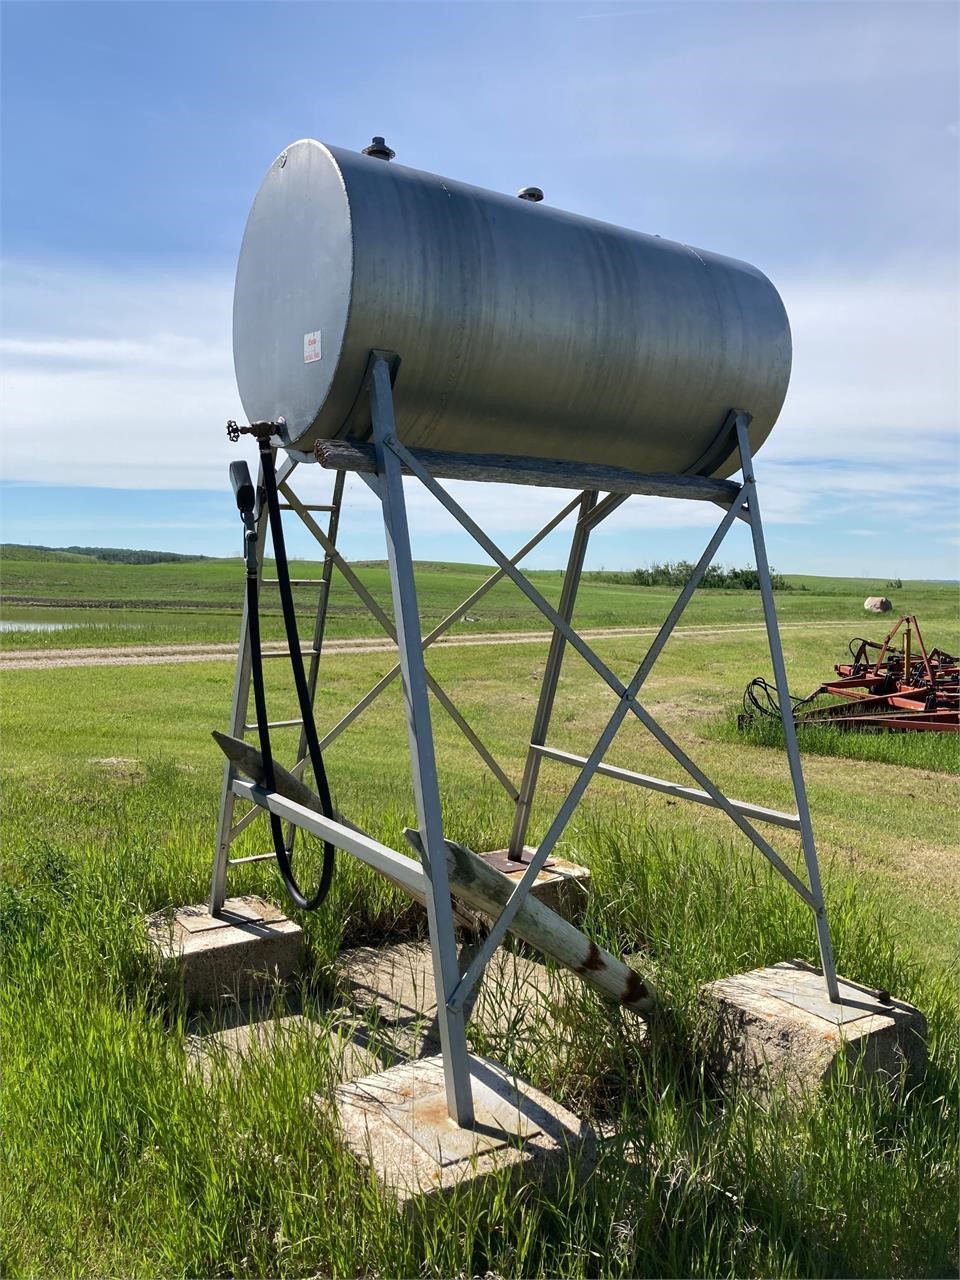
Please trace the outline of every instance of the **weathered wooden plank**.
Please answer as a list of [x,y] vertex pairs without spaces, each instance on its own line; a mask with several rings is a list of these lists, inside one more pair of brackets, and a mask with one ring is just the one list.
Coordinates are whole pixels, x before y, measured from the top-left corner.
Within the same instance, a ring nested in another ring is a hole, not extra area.
[[[608,493],[633,494],[713,501],[728,505],[736,498],[740,487],[732,481],[697,476],[662,473],[641,473],[604,465],[493,454],[472,455],[425,449],[410,449],[411,454],[436,478],[519,484],[546,487],[604,491]],[[371,474],[376,470],[373,444],[341,440],[321,440],[315,444],[315,457],[326,468]]]
[[[647,1017],[654,1010],[655,994],[634,970],[597,945],[582,932],[529,894],[511,923],[511,932],[575,973],[603,995]],[[345,820],[338,818],[335,823],[321,817],[318,798],[303,782],[275,763],[275,792],[254,797],[248,784],[235,784],[240,793],[261,803],[284,819],[321,837],[334,835],[339,847],[347,848],[415,897],[422,891],[424,873],[417,863],[359,833],[355,840],[344,839]],[[467,907],[494,917],[512,894],[516,882],[486,864],[465,846],[447,840],[447,865],[451,893]],[[257,788],[264,785],[262,756],[253,745],[220,733],[214,733],[215,740],[235,767],[252,779]],[[419,834],[409,830],[406,837],[419,852]]]

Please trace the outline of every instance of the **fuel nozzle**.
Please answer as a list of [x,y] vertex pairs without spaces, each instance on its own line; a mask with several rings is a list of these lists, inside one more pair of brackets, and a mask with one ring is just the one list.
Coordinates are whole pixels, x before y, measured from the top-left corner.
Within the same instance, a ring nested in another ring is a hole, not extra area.
[[229,473],[238,509],[243,517],[253,516],[256,500],[256,490],[251,478],[248,466],[244,460],[230,462]]
[[229,467],[229,476],[244,529],[244,556],[247,572],[256,576],[258,572],[257,557],[257,524],[256,513],[259,495],[254,485],[246,461],[239,460],[231,463]]

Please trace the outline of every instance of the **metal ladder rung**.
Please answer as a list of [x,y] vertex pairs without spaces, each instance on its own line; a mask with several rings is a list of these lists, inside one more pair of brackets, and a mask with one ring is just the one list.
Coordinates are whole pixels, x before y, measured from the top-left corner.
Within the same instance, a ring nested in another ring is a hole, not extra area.
[[278,509],[282,511],[299,510],[304,510],[310,512],[324,512],[331,513],[335,510],[334,506],[327,504],[301,504],[297,507],[290,504],[280,504]]
[[[304,720],[300,719],[290,719],[272,722],[268,721],[266,727],[270,729],[302,726]],[[253,724],[243,724],[244,732],[252,732],[259,729],[259,725],[255,723]]]
[[237,858],[228,858],[227,865],[232,866],[269,860],[274,860],[276,856],[273,852],[248,856]]
[[[288,583],[292,586],[306,586],[304,585],[316,586],[322,589],[325,585],[322,579],[316,578],[290,578]],[[279,584],[279,580],[272,578],[261,578],[261,585],[266,585],[273,586]]]
[[[284,651],[277,651],[263,652],[261,656],[263,660],[282,658],[290,658],[290,651],[282,650]],[[301,650],[301,657],[308,657],[317,656],[317,650],[313,649],[305,649]]]

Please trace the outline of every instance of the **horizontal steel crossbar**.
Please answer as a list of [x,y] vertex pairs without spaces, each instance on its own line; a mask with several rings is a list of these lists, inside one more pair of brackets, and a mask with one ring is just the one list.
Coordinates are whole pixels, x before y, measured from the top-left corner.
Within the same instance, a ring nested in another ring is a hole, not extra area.
[[[644,775],[621,767],[600,763],[595,768],[595,773],[710,807],[719,807],[707,792],[648,775]],[[797,816],[728,798],[728,802],[732,808],[746,817],[799,831],[801,822]],[[581,767],[587,764],[587,758],[546,745],[531,744],[531,749],[546,758],[572,766]]]
[[[284,650],[272,651],[264,651],[261,656],[263,660],[285,658],[289,659],[290,655],[290,650]],[[311,657],[316,655],[317,651],[311,648],[309,649],[301,649],[301,657]]]
[[241,799],[247,800],[301,829],[351,854],[411,892],[422,895],[429,890],[425,874],[417,862],[400,854],[370,837],[288,799],[275,792],[267,792],[252,783],[236,778],[231,785],[234,795]]
[[[302,719],[289,719],[290,720],[267,721],[267,728],[273,729],[277,728],[298,727],[303,725]],[[245,732],[252,732],[259,730],[259,725],[255,723],[251,724],[245,723],[243,727]]]
[[[507,455],[466,454],[426,449],[415,449],[408,452],[431,474],[440,478],[586,490],[596,490],[627,495],[636,494],[686,499],[733,502],[740,488],[735,482],[694,475],[636,472],[620,467]],[[316,442],[315,453],[322,466],[367,475],[376,474],[377,466],[374,445],[342,440]],[[416,470],[404,459],[404,472],[416,475]]]

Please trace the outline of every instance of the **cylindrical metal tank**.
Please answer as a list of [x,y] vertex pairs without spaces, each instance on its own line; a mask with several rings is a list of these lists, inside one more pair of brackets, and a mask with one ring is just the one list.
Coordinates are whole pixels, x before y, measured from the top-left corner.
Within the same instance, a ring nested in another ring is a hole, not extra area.
[[395,393],[398,435],[406,445],[468,453],[496,453],[609,464],[639,470],[726,475],[737,468],[730,437],[721,430],[731,408],[752,413],[751,444],[757,450],[775,423],[786,392],[791,366],[790,330],[780,295],[762,273],[746,263],[426,173],[378,158],[303,139],[287,148],[271,166],[253,203],[240,252],[234,300],[234,356],[239,392],[249,420],[285,420],[288,445],[307,451],[317,438],[367,438],[370,412],[360,391],[371,348],[393,350],[402,358]]

